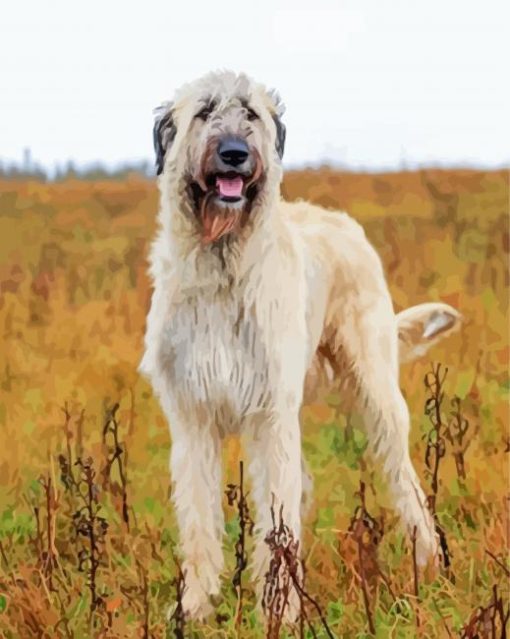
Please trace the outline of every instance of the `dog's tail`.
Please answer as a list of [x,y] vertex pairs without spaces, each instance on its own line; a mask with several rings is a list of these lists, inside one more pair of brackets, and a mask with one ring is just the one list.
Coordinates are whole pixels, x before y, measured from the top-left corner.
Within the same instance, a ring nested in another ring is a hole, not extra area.
[[396,314],[399,340],[399,359],[401,363],[409,362],[422,356],[435,344],[459,329],[462,322],[462,316],[455,308],[443,303],[427,303],[411,307],[401,312]]

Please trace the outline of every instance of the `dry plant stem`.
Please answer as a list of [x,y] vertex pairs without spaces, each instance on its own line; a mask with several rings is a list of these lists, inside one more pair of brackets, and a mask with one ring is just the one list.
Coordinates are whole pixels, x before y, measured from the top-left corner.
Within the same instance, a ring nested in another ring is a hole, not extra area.
[[434,515],[436,511],[436,502],[439,485],[439,471],[440,463],[446,452],[445,447],[444,433],[445,427],[442,420],[441,407],[444,397],[443,387],[448,371],[447,367],[441,375],[441,363],[436,366],[432,365],[432,370],[425,377],[425,385],[429,393],[425,406],[425,412],[428,416],[433,428],[428,433],[425,462],[431,474],[431,487],[432,493],[430,497],[430,505]]
[[368,593],[368,589],[366,581],[364,563],[362,540],[358,540],[358,554],[360,566],[361,585],[365,609],[370,633],[375,636],[375,627],[372,615],[370,604],[370,598]]
[[62,409],[65,418],[64,423],[64,430],[66,442],[67,464],[68,477],[71,486],[75,486],[75,480],[73,470],[73,463],[71,443],[72,438],[71,425],[71,414],[69,411],[67,401]]
[[510,571],[502,562],[502,561],[491,552],[487,549],[485,549],[486,554],[493,559],[498,566],[502,569],[507,577],[508,578],[510,578]]
[[444,617],[439,607],[435,598],[432,599],[434,606],[440,617],[442,621],[448,636],[448,637],[452,637],[452,635],[445,618]]
[[116,461],[120,480],[122,504],[122,518],[128,532],[130,528],[129,514],[127,492],[127,479],[123,457],[125,453],[125,449],[119,440],[119,422],[116,415],[119,408],[119,403],[115,403],[111,409],[107,410],[103,432],[103,443],[110,450],[107,440],[109,434],[113,440],[113,444],[111,452],[107,456],[106,465],[103,471],[103,487],[106,488],[111,485],[111,473],[113,465]]
[[235,623],[237,631],[239,631],[242,621],[243,595],[242,578],[243,572],[246,567],[247,560],[245,546],[245,527],[244,504],[245,500],[244,493],[243,468],[243,462],[240,460],[240,477],[239,488],[238,511],[239,522],[240,528],[239,537],[237,542],[235,551],[236,555],[236,570],[233,579],[233,584],[237,594],[237,603],[235,617]]
[[305,601],[313,606],[319,617],[323,628],[326,634],[330,639],[334,639],[323,612],[319,604],[304,588],[305,564],[298,559],[299,544],[294,539],[292,531],[285,525],[282,514],[284,506],[280,506],[279,521],[278,527],[276,524],[274,510],[274,497],[271,509],[271,515],[273,527],[266,536],[266,541],[271,551],[270,565],[265,577],[263,607],[268,618],[266,639],[278,638],[291,588],[295,589],[298,595],[300,603],[300,613],[299,624],[300,636],[304,636],[304,624],[306,623],[313,637],[317,636],[306,610]]
[[[50,591],[54,591],[53,580],[53,572],[58,560],[58,553],[55,545],[56,525],[56,512],[59,506],[58,497],[54,488],[51,477],[40,478],[40,482],[43,488],[45,497],[46,521],[46,547],[42,554],[42,573],[47,581],[48,587]],[[36,517],[38,533],[40,540],[40,547],[42,550],[42,531],[38,519],[38,511]]]
[[507,600],[507,607],[505,610],[505,603],[502,597],[499,597],[497,591],[497,585],[493,585],[493,597],[494,615],[493,620],[494,630],[496,627],[496,620],[498,617],[501,627],[501,639],[507,639],[507,630],[508,622],[510,618],[510,605]]
[[238,486],[230,483],[227,487],[226,494],[228,502],[230,506],[236,505],[239,524],[239,534],[235,546],[236,568],[232,579],[232,583],[236,593],[237,599],[235,618],[235,623],[236,631],[239,633],[242,623],[243,599],[243,594],[242,577],[247,565],[247,553],[245,547],[246,535],[253,533],[254,524],[251,518],[247,501],[247,496],[244,491],[244,468],[243,461],[240,461],[239,468],[240,478]]
[[68,639],[74,639],[74,635],[72,631],[69,626],[69,621],[66,617],[66,610],[64,604],[60,595],[57,590],[56,595],[59,605],[60,611],[62,616],[55,626],[55,629],[61,625],[64,629],[65,635]]
[[481,606],[475,610],[468,622],[462,630],[461,639],[485,639],[486,637],[492,639],[507,639],[507,629],[510,616],[510,604],[506,603],[498,593],[498,588],[495,583],[492,590],[492,601],[486,606]]
[[151,548],[151,553],[153,558],[160,563],[164,563],[164,560],[160,553],[158,552],[152,531],[147,523],[145,523],[145,527]]
[[420,601],[419,594],[419,572],[417,560],[416,541],[417,543],[417,528],[416,525],[413,529],[412,540],[412,549],[413,571],[414,591],[414,595],[416,599],[416,622],[417,628],[420,628],[421,622],[420,616],[419,601]]
[[[94,527],[92,523],[89,527],[89,542],[90,564],[90,582],[91,598],[92,602],[91,607],[91,613],[97,605],[96,579],[98,563],[97,554],[97,546],[94,533]],[[87,489],[88,493],[87,498],[87,508],[90,522],[94,522],[94,511],[93,504],[95,498],[93,492],[94,491],[93,478],[91,474],[87,471]]]
[[88,584],[91,599],[89,613],[89,622],[91,622],[95,611],[103,602],[102,597],[98,595],[97,578],[97,572],[101,561],[102,547],[108,527],[106,520],[99,515],[100,509],[98,501],[98,488],[95,483],[95,473],[92,458],[83,461],[79,458],[75,464],[80,467],[80,476],[77,486],[77,493],[84,505],[76,511],[73,516],[75,529],[78,538],[82,537],[86,539],[85,548],[79,552],[79,570],[87,570]]
[[135,396],[134,391],[132,387],[129,388],[130,404],[129,414],[128,433],[128,437],[131,439],[133,435],[135,426]]
[[[69,494],[69,502],[72,509],[72,497],[77,489],[77,480],[73,469],[75,465],[71,443],[73,438],[72,425],[72,416],[67,401],[62,409],[64,416],[64,421],[63,428],[65,436],[66,446],[66,455],[58,454],[58,460],[60,468],[60,478],[65,489]],[[84,416],[84,410],[82,410],[76,420],[76,432],[75,459],[81,459],[82,441],[82,431]]]
[[380,522],[373,518],[367,510],[365,497],[366,487],[364,482],[360,480],[360,488],[357,494],[360,498],[361,504],[357,506],[349,526],[349,533],[353,538],[357,545],[359,569],[359,577],[367,620],[370,633],[375,635],[375,628],[370,597],[370,593],[366,570],[366,565],[369,561],[372,575],[376,574],[382,577],[390,593],[393,594],[389,581],[384,575],[378,564],[377,557],[377,548],[384,533],[382,522]]
[[417,535],[417,527],[415,526],[413,530],[412,541],[412,548],[413,568],[414,594],[418,601],[419,599],[419,571],[417,561],[416,547]]
[[[324,630],[330,639],[335,639],[328,625],[324,614],[318,602],[304,589],[304,585],[300,583],[299,577],[295,570],[290,572],[292,582],[300,597],[301,609],[304,616],[313,635],[315,636],[315,632],[306,615],[306,610],[304,604],[305,600],[313,606],[320,620]],[[303,575],[305,569],[304,564],[302,561],[303,569]]]
[[452,452],[455,460],[458,478],[463,481],[466,479],[466,474],[464,456],[472,440],[465,438],[470,426],[469,421],[462,415],[462,403],[460,398],[456,396],[450,401],[452,408],[450,415],[450,419],[445,430],[445,436],[452,448]]
[[271,556],[268,570],[265,576],[262,606],[267,617],[267,626],[266,639],[278,639],[284,613],[287,606],[290,588],[290,577],[284,555],[285,546],[291,546],[294,542],[292,533],[283,522],[283,504],[280,508],[279,526],[276,525],[274,509],[274,494],[270,511],[271,512],[272,528],[266,535],[265,540],[271,551]]
[[34,543],[39,560],[41,566],[43,563],[43,538],[41,526],[40,521],[40,508],[35,504],[32,508],[34,513],[34,517],[36,522],[36,535]]
[[142,584],[141,590],[142,594],[143,604],[143,612],[142,639],[150,639],[150,618],[149,595],[149,588],[146,570],[144,568],[140,563],[139,565],[139,571],[141,576]]
[[176,606],[169,620],[174,622],[174,627],[173,632],[175,639],[185,639],[186,635],[186,627],[184,611],[182,601],[185,585],[185,577],[182,571],[181,565],[172,548],[171,551],[172,556],[177,572],[177,576],[173,579],[172,583],[175,589],[176,599]]
[[436,506],[439,487],[439,472],[441,459],[445,456],[446,450],[445,434],[446,428],[442,416],[442,405],[444,398],[443,386],[448,372],[448,367],[441,371],[441,364],[431,365],[431,371],[426,374],[424,381],[428,394],[425,404],[424,412],[428,416],[432,426],[427,436],[427,440],[425,456],[425,462],[431,478],[431,493],[429,497],[429,505],[434,518],[435,526],[439,539],[444,565],[448,571],[451,564],[449,550],[445,533],[438,521]]
[[75,455],[75,459],[82,458],[83,456],[83,427],[85,415],[85,409],[82,409],[78,418],[76,422],[76,436]]
[[390,579],[385,575],[381,568],[377,565],[377,571],[387,588],[390,595],[394,601],[395,602],[397,602],[397,598],[393,589],[391,585]]
[[[300,593],[300,606],[299,629],[299,635],[300,639],[304,639],[305,621],[311,631],[314,638],[315,638],[316,634],[314,629],[306,614],[306,609],[303,596]],[[302,589],[305,590],[306,570],[305,559],[301,560],[302,572],[301,570],[302,578]],[[322,611],[319,612],[322,614]]]
[[9,567],[9,562],[2,542],[0,539],[0,554],[5,565],[5,568],[8,569]]

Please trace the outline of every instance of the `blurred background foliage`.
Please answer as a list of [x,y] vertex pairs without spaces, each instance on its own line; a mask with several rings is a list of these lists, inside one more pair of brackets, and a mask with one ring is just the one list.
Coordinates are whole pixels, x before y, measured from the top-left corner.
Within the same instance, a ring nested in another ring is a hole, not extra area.
[[[80,444],[100,467],[104,454],[102,427],[105,411],[116,402],[127,467],[130,508],[137,524],[128,532],[123,529],[113,499],[102,507],[111,515],[109,559],[100,571],[100,580],[111,609],[94,637],[166,636],[163,605],[169,601],[174,570],[168,547],[175,531],[168,498],[169,480],[167,461],[170,444],[166,423],[150,388],[136,371],[141,355],[145,317],[150,303],[150,285],[146,273],[147,246],[154,234],[158,195],[155,183],[142,172],[129,168],[116,175],[64,173],[51,182],[42,174],[27,175],[4,172],[0,180],[0,425],[3,443],[0,448],[2,573],[0,590],[0,627],[7,637],[88,636],[86,580],[63,541],[58,547],[61,557],[70,556],[66,571],[76,596],[60,602],[31,571],[38,565],[29,540],[36,533],[31,505],[42,490],[36,479],[52,472],[58,485],[55,457],[66,448],[63,406],[73,415],[72,447],[77,446],[75,425],[82,414]],[[465,320],[461,331],[422,360],[402,368],[401,382],[412,414],[411,453],[425,485],[424,438],[430,426],[423,410],[425,395],[423,380],[433,360],[449,368],[444,390],[449,400],[459,396],[470,430],[465,459],[468,477],[459,481],[453,454],[445,455],[441,469],[437,511],[449,539],[455,580],[435,576],[424,583],[421,603],[397,606],[384,593],[373,596],[379,636],[441,636],[461,630],[477,606],[490,602],[492,585],[497,584],[508,594],[507,575],[485,552],[506,557],[508,542],[508,419],[509,173],[504,170],[425,170],[382,174],[354,173],[325,168],[287,172],[282,187],[286,199],[304,198],[329,208],[346,210],[361,223],[382,257],[396,311],[421,302],[444,301],[461,310]],[[309,585],[323,605],[338,636],[365,636],[366,621],[345,535],[356,504],[360,477],[368,484],[367,500],[372,513],[385,516],[387,530],[379,555],[385,570],[394,577],[398,593],[412,593],[410,563],[380,482],[363,458],[364,438],[340,412],[333,392],[323,402],[304,407],[304,450],[315,477],[315,507],[304,530]],[[231,636],[232,597],[228,587],[218,620],[195,630],[199,636]],[[131,600],[121,586],[137,580],[137,565],[143,565],[150,584],[149,634],[145,634],[143,589],[134,587]],[[236,481],[241,448],[234,438],[226,445],[227,480]],[[20,611],[27,596],[55,614],[29,621]],[[262,636],[251,612],[247,612],[245,636]],[[236,524],[229,522],[227,544],[236,535]],[[17,578],[26,586],[14,587]]]

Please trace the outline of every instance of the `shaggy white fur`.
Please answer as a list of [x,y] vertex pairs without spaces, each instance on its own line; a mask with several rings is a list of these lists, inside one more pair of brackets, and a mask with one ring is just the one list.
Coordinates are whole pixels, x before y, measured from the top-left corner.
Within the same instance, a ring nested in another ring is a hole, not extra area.
[[[276,510],[282,505],[284,519],[299,539],[303,483],[299,413],[305,392],[329,378],[350,397],[364,421],[372,452],[388,482],[395,506],[408,530],[418,529],[418,558],[421,564],[438,554],[434,525],[408,451],[409,414],[398,385],[399,355],[407,361],[459,326],[460,314],[445,304],[429,304],[395,315],[379,258],[359,225],[345,213],[331,212],[305,202],[285,203],[280,198],[282,136],[281,105],[277,97],[243,75],[226,72],[211,74],[181,89],[174,102],[163,107],[156,122],[157,148],[161,160],[159,231],[150,256],[154,292],[147,322],[144,356],[140,368],[150,379],[169,422],[172,440],[170,466],[174,488],[172,496],[178,519],[186,580],[183,605],[187,614],[202,618],[212,610],[209,596],[219,592],[223,531],[221,462],[221,438],[228,432],[245,436],[257,513],[258,540],[254,560],[254,575],[261,583],[269,557],[262,537],[271,528],[270,505],[274,494]],[[209,144],[227,134],[245,138],[263,166],[255,197],[242,225],[216,242],[203,243],[198,206],[190,194],[190,180],[206,188],[202,171]],[[211,105],[207,118],[196,116],[205,103]],[[247,117],[248,107],[257,117]]]

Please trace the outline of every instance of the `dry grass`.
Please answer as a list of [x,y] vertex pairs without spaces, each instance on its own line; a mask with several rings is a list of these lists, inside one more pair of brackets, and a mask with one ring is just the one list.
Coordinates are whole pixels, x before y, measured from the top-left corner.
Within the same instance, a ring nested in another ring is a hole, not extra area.
[[[149,295],[144,258],[153,229],[158,196],[153,183],[133,176],[123,181],[42,183],[23,181],[0,181],[0,326],[2,333],[0,368],[0,425],[3,443],[0,453],[0,631],[6,639],[106,637],[264,637],[266,632],[255,611],[249,572],[244,565],[252,547],[247,524],[239,525],[246,506],[230,508],[225,497],[227,569],[216,615],[204,625],[185,624],[178,604],[182,584],[174,544],[177,532],[168,500],[169,482],[167,461],[170,443],[165,421],[147,383],[136,374]],[[508,230],[509,180],[507,172],[432,171],[382,175],[359,175],[323,170],[289,173],[283,186],[287,198],[304,197],[331,207],[343,207],[361,221],[382,256],[397,310],[422,301],[441,300],[457,306],[467,319],[462,332],[431,353],[431,359],[404,367],[401,380],[412,414],[411,450],[448,548],[450,566],[437,573],[419,571],[413,561],[413,543],[399,533],[381,482],[364,457],[365,440],[354,424],[339,413],[334,393],[323,403],[304,407],[304,450],[315,476],[315,506],[306,524],[303,543],[307,593],[318,606],[306,605],[307,620],[294,628],[294,636],[327,637],[319,612],[335,637],[369,637],[371,626],[378,637],[503,637],[508,618],[508,388]],[[239,443],[233,439],[226,444],[226,483],[238,485]],[[434,392],[432,361],[448,368],[439,405],[430,399]],[[169,606],[174,606],[170,622],[165,621]]]

